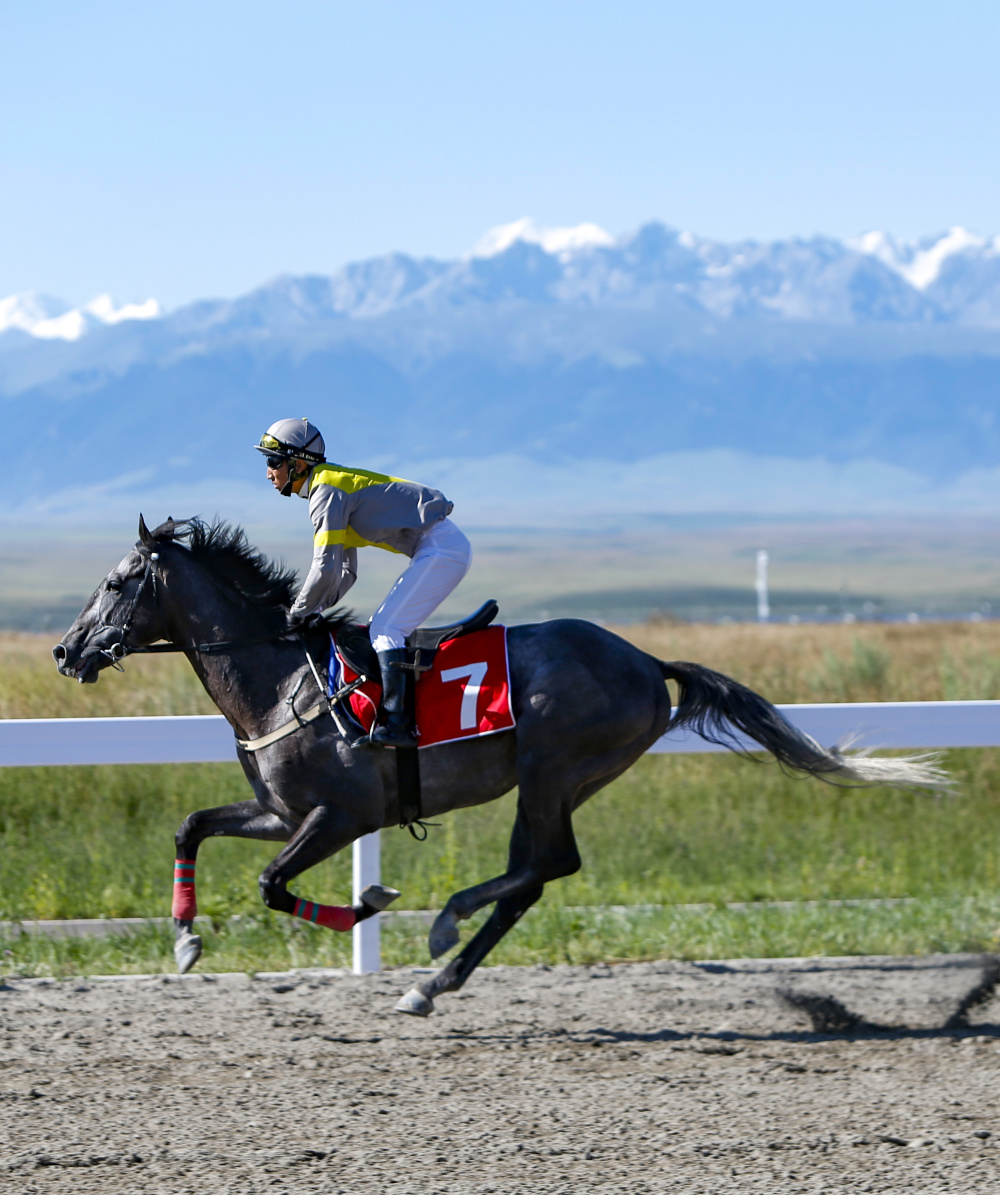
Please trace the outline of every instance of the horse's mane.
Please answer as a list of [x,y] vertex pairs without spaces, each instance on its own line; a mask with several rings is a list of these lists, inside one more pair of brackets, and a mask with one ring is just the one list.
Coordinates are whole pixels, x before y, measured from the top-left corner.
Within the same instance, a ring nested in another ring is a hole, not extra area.
[[169,519],[151,532],[152,538],[162,544],[170,543],[183,548],[221,583],[257,605],[276,610],[289,608],[293,600],[297,579],[297,572],[281,563],[270,560],[249,544],[245,533],[240,526],[218,519],[208,524],[198,516],[182,520]]

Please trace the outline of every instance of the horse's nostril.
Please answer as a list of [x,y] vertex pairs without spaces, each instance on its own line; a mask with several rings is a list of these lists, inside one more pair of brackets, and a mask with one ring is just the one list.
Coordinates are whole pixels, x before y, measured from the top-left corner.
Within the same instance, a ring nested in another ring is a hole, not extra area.
[[52,649],[52,656],[57,663],[63,663],[68,655],[65,647],[61,642]]

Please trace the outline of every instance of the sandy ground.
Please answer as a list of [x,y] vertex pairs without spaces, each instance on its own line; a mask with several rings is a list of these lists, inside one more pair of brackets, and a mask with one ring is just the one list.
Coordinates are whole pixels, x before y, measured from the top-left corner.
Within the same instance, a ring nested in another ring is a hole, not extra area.
[[[339,972],[63,982],[11,980],[0,992],[0,1192],[9,1193],[309,1192],[384,1193],[797,1192],[995,1192],[1000,1189],[997,1100],[1000,1063],[999,1001],[980,1005],[966,1029],[941,1028],[980,975],[982,958],[954,957],[717,964],[662,963],[580,968],[483,968],[461,994],[440,998],[436,1015],[424,1021],[393,1013],[393,1002],[414,979],[410,970],[358,978]],[[779,995],[782,990],[825,995],[886,1030],[816,1033],[809,1018]]]

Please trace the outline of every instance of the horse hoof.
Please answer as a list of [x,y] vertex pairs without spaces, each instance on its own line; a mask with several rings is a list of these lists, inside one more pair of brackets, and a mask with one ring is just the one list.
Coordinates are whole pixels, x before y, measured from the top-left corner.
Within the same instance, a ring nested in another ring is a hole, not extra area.
[[412,1015],[424,1017],[428,1016],[434,1009],[433,1002],[415,987],[405,994],[394,1006],[395,1011]]
[[383,911],[402,894],[393,888],[374,883],[365,888],[360,895],[360,902],[378,911]]
[[429,950],[432,959],[436,959],[454,948],[460,940],[460,935],[457,923],[450,917],[445,914],[440,914],[432,926],[428,936]]
[[174,952],[179,975],[186,974],[200,958],[202,951],[202,940],[200,936],[184,933],[175,941]]

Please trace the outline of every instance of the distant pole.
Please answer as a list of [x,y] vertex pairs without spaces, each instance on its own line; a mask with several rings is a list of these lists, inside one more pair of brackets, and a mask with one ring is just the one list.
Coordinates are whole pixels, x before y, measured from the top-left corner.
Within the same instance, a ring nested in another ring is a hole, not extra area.
[[768,622],[770,615],[768,588],[768,552],[764,550],[758,550],[756,558],[756,577],[755,586],[757,597],[757,618],[759,622]]
[[[363,890],[369,885],[380,883],[380,835],[377,831],[353,841],[353,902],[357,903]],[[356,975],[380,971],[380,914],[375,915],[355,925],[353,929],[353,971]]]

